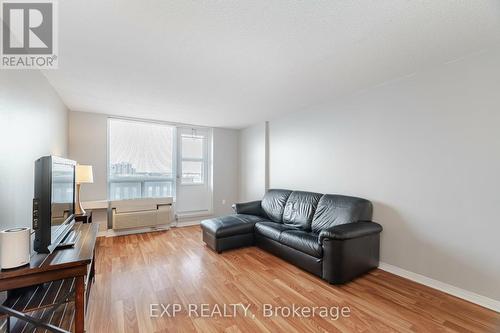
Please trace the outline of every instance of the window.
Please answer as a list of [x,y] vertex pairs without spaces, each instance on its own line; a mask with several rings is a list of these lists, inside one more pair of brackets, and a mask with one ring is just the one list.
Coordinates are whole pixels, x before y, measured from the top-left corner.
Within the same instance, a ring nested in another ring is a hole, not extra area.
[[109,119],[109,146],[108,159],[109,167],[108,183],[110,200],[116,200],[140,198],[175,196],[174,142],[175,127],[162,124],[116,119]]
[[205,180],[205,155],[206,137],[201,135],[197,135],[194,129],[192,134],[181,134],[181,168],[182,172],[181,179],[182,184],[204,184]]

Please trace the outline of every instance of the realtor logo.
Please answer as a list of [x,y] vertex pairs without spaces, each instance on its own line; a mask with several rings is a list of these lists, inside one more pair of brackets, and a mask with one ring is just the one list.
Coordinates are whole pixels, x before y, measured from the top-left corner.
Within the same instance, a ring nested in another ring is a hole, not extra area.
[[41,68],[45,69],[50,68],[57,68],[57,46],[56,3],[51,0],[32,0],[28,2],[17,0],[5,0],[1,2],[2,33],[1,68],[26,69]]

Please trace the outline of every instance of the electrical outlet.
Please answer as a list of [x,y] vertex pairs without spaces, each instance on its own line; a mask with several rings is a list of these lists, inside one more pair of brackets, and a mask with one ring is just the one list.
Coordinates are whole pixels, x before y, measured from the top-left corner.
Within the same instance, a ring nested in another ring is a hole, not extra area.
[[226,200],[224,198],[222,201],[223,206],[224,205],[226,204]]

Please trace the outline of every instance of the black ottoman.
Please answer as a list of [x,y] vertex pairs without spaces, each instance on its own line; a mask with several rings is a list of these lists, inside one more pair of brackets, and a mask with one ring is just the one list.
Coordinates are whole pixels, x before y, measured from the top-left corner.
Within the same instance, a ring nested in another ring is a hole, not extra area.
[[226,250],[247,246],[250,246],[254,244],[254,224],[261,221],[265,221],[265,219],[256,216],[241,214],[236,214],[204,220],[201,223],[203,241],[211,248],[215,251],[219,253]]

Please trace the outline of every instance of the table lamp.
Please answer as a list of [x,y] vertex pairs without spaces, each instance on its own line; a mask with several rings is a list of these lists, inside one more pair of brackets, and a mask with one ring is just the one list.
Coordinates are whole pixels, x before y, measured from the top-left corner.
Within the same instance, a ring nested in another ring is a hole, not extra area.
[[75,214],[82,215],[80,214],[85,214],[85,210],[83,208],[81,204],[80,197],[80,190],[81,184],[92,183],[93,183],[93,170],[91,165],[77,165],[76,168],[76,186],[77,184],[76,201]]

